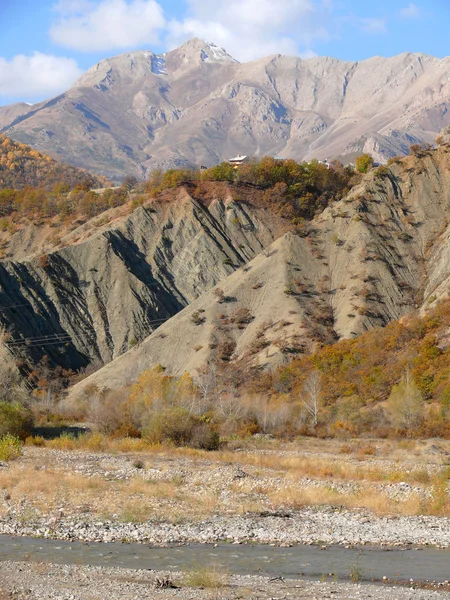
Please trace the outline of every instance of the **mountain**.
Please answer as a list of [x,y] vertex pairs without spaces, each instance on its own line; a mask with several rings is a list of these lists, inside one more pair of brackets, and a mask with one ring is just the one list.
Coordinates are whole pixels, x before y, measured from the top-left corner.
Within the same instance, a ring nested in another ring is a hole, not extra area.
[[210,166],[240,153],[252,156],[281,154],[285,157],[300,159],[338,157],[350,160],[362,152],[370,152],[381,162],[392,156],[406,153],[413,143],[433,142],[437,133],[450,122],[448,109],[450,93],[450,58],[438,59],[427,55],[406,53],[389,58],[375,57],[359,62],[345,62],[322,56],[307,59],[278,55],[240,64],[216,45],[194,39],[167,54],[157,55],[150,51],[131,52],[102,61],[87,71],[70,90],[53,99],[33,106],[21,105],[0,108],[0,128],[8,136],[56,156],[73,165],[88,168],[115,180],[130,172],[144,178],[152,169],[201,165]]
[[79,184],[83,184],[98,188],[105,186],[108,182],[104,177],[92,175],[85,170],[79,169],[57,161],[50,157],[33,150],[30,146],[16,142],[0,134],[0,188],[21,189],[28,186],[39,187],[50,190],[57,184],[63,183],[72,188]]
[[275,241],[260,254],[192,302],[175,316],[163,324],[142,343],[116,359],[74,387],[71,397],[79,397],[90,386],[116,389],[135,381],[142,371],[160,363],[170,374],[181,374],[186,370],[194,373],[209,361],[246,363],[265,367],[283,364],[290,358],[339,339],[355,337],[369,329],[385,325],[406,315],[434,307],[439,300],[448,297],[450,270],[448,259],[450,232],[450,188],[449,183],[450,145],[443,145],[436,150],[403,158],[388,168],[382,167],[372,172],[342,200],[328,207],[310,223],[309,228],[300,235],[288,232]]

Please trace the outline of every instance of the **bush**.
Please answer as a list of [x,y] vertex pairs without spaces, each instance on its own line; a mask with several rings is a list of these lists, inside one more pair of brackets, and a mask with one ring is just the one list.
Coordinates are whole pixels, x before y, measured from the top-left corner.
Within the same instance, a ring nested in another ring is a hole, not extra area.
[[218,450],[220,443],[220,438],[218,433],[212,429],[212,428],[208,423],[204,422],[197,422],[192,433],[192,438],[190,444],[188,444],[192,447],[209,451]]
[[238,308],[231,317],[231,322],[235,324],[240,328],[243,328],[250,323],[251,323],[254,318],[250,312],[248,308]]
[[44,437],[38,435],[36,436],[30,436],[26,438],[25,443],[26,446],[45,447],[46,443],[46,441]]
[[177,407],[164,410],[154,415],[149,424],[143,431],[143,435],[145,439],[152,443],[158,443],[169,442],[177,446],[186,446],[208,450],[214,450],[218,448],[219,444],[219,439],[217,435],[209,424],[193,416],[183,408]]
[[414,156],[418,156],[418,157],[422,156],[422,154],[424,150],[423,146],[420,144],[413,144],[410,148],[410,154]]
[[204,323],[205,322],[205,318],[200,315],[199,311],[195,311],[191,316],[191,321],[196,325],[200,325]]
[[44,254],[39,257],[38,261],[41,268],[46,269],[50,266],[50,262],[49,257],[47,254]]
[[361,156],[357,157],[355,162],[356,170],[357,172],[365,174],[366,173],[372,169],[374,162],[374,160],[372,156],[368,154],[362,154]]
[[387,177],[390,175],[390,170],[384,165],[380,165],[375,172],[375,178],[380,179]]
[[119,390],[117,391],[98,394],[92,399],[88,414],[88,419],[94,426],[98,432],[107,435],[137,436],[138,432],[134,426],[127,410],[128,390]]
[[201,570],[192,572],[187,575],[184,581],[184,584],[189,587],[204,589],[219,589],[225,586],[227,581],[227,575],[214,568],[210,569],[206,568]]
[[0,461],[9,461],[13,460],[17,458],[21,455],[22,451],[21,444],[19,438],[10,434],[6,434],[0,438]]
[[236,348],[236,343],[232,338],[227,338],[220,342],[217,347],[217,352],[218,356],[221,360],[225,362],[229,362]]
[[33,422],[31,412],[23,406],[17,403],[0,402],[0,437],[10,434],[17,437],[24,439],[31,433]]
[[387,165],[388,167],[393,165],[396,164],[401,164],[402,160],[403,157],[399,156],[395,156],[389,159],[388,160]]

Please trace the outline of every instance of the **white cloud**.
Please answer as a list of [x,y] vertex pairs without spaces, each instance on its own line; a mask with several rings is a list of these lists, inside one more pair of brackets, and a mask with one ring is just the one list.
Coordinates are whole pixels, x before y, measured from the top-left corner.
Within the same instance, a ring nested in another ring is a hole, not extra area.
[[319,39],[328,39],[329,35],[326,24],[331,7],[329,0],[318,2],[309,0],[188,0],[188,17],[183,20],[175,20],[169,23],[167,41],[172,48],[192,37],[196,36],[224,47],[232,55],[239,60],[245,61],[276,53],[296,55],[303,53],[310,54],[312,43]]
[[153,44],[158,43],[158,33],[166,24],[163,10],[156,0],[104,0],[94,3],[83,0],[61,0],[54,8],[60,15],[50,29],[50,35],[53,41],[62,46],[82,51],[103,51],[134,47],[144,44]]
[[7,97],[22,97],[26,99],[31,99],[37,97],[50,97],[62,92],[72,85],[82,72],[74,59],[53,56],[36,52],[30,56],[17,55],[10,60],[0,57],[0,96]]
[[361,18],[358,20],[360,27],[364,32],[372,34],[383,33],[387,32],[386,25],[386,20],[379,18]]
[[403,18],[408,19],[412,19],[417,18],[420,16],[421,12],[418,6],[413,3],[410,3],[408,7],[403,8],[400,12],[400,16]]

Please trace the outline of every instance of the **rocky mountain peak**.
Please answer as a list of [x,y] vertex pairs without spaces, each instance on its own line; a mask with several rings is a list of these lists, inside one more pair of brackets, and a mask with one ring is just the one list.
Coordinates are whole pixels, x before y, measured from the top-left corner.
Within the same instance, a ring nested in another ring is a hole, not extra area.
[[75,87],[94,87],[107,90],[115,84],[121,84],[126,80],[136,81],[143,80],[152,75],[163,76],[169,73],[182,71],[197,67],[203,63],[229,64],[238,63],[225,50],[213,43],[209,43],[197,38],[193,38],[178,48],[168,53],[157,55],[149,50],[132,51],[110,58],[101,61],[93,66],[76,81]]
[[75,87],[53,100],[30,107],[23,105],[0,107],[0,128],[7,136],[33,145],[39,151],[61,157],[66,162],[102,173],[115,182],[131,171],[144,176],[155,169],[200,165],[211,166],[240,152],[253,157],[278,154],[295,159],[336,158],[350,163],[362,151],[372,152],[376,161],[383,162],[394,156],[408,153],[411,143],[432,143],[441,129],[450,123],[450,58],[440,59],[421,54],[406,53],[388,58],[374,57],[359,62],[343,61],[328,57],[303,58],[275,55],[240,64],[218,45],[194,38],[164,55],[146,50],[129,52],[100,62],[79,79]]
[[130,79],[136,81],[143,79],[151,75],[166,75],[164,57],[155,55],[152,51],[146,50],[125,53],[112,58],[106,59],[101,61],[92,67],[76,81],[75,87],[110,87],[115,83],[122,83],[126,79]]
[[206,42],[198,38],[192,38],[178,48],[171,51],[165,57],[166,62],[170,71],[174,71],[188,69],[206,63],[212,63],[233,64],[238,62],[223,49],[211,42]]

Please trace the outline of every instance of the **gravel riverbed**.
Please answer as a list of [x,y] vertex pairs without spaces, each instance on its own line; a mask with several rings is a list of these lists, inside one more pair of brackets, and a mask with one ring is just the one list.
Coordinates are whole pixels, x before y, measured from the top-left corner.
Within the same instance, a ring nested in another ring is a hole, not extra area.
[[177,587],[173,589],[156,589],[155,580],[168,574],[147,570],[137,570],[43,564],[1,562],[0,567],[0,600],[121,600],[153,599],[168,600],[314,600],[331,599],[338,600],[433,600],[450,598],[450,593],[445,591],[416,589],[378,585],[355,584],[344,582],[316,582],[300,580],[284,580],[253,576],[228,576],[222,586],[216,589],[192,587],[185,584],[183,574],[170,572],[169,577]]
[[[279,453],[280,460],[296,460],[304,455],[314,468],[316,460],[362,469],[375,468],[381,472],[406,474],[406,478],[419,467],[422,477],[411,477],[406,481],[390,476],[385,479],[343,478],[328,476],[326,468],[318,477],[308,473],[303,464],[293,469],[267,465],[266,454],[260,464],[253,463],[238,453],[226,456],[156,453],[149,455],[134,455],[28,447],[17,462],[0,465],[0,534],[92,542],[138,542],[156,546],[227,541],[234,544],[257,543],[284,546],[307,544],[354,546],[425,546],[450,547],[450,518],[433,516],[378,516],[367,508],[345,508],[338,502],[309,506],[296,498],[314,498],[321,494],[332,493],[335,499],[379,494],[395,504],[426,501],[433,489],[428,476],[434,476],[448,459],[433,450],[430,458],[400,462],[378,456],[363,459],[299,452]],[[229,576],[225,587],[216,590],[192,588],[183,584],[176,589],[155,589],[156,572],[73,565],[9,562],[6,558],[0,565],[0,598],[20,600],[107,600],[144,598],[217,599],[335,599],[426,600],[439,597],[450,598],[450,594],[441,589],[421,590],[385,586],[357,585],[343,582],[271,581],[262,577]]]
[[110,542],[121,541],[146,543],[152,545],[166,545],[174,543],[212,543],[222,541],[241,543],[249,542],[282,545],[290,544],[377,545],[403,546],[408,545],[431,545],[444,548],[450,547],[450,519],[434,517],[378,517],[358,511],[351,512],[332,507],[304,508],[297,512],[275,515],[214,516],[196,523],[182,523],[178,524],[159,522],[132,523],[100,522],[86,516],[75,519],[61,518],[57,520],[44,517],[33,522],[24,524],[12,517],[5,517],[0,520],[0,534],[38,537],[71,540]]
[[111,542],[116,541],[141,542],[153,545],[194,542],[209,543],[224,541],[239,543],[250,542],[283,545],[295,544],[378,545],[431,545],[450,548],[450,518],[430,516],[377,516],[367,509],[345,509],[341,506],[309,506],[298,508],[283,504],[285,493],[294,504],[298,495],[307,490],[313,499],[317,492],[331,490],[343,498],[360,490],[381,492],[397,502],[415,496],[422,498],[431,492],[429,487],[405,482],[389,483],[330,479],[320,480],[305,476],[294,478],[274,469],[245,465],[243,469],[233,464],[216,462],[212,460],[194,460],[188,457],[152,456],[138,460],[126,455],[113,455],[91,452],[75,452],[26,447],[19,461],[0,467],[0,495],[3,487],[3,503],[0,496],[0,534],[74,540]]

